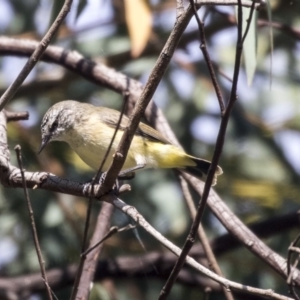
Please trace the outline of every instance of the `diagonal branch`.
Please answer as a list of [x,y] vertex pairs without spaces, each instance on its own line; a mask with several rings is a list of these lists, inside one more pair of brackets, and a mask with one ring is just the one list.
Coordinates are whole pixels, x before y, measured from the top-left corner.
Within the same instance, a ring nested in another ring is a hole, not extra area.
[[23,165],[21,152],[21,148],[18,144],[15,148],[15,149],[20,170],[21,170],[21,175],[22,177],[24,194],[26,199],[28,211],[31,223],[31,227],[34,243],[36,250],[40,267],[42,279],[43,279],[46,288],[47,294],[47,299],[52,300],[52,292],[48,282],[45,266],[45,262],[43,258],[42,252],[40,246],[37,230],[34,215],[33,210],[29,196],[28,190],[26,186],[26,183],[24,175]]
[[[244,246],[246,247],[253,253],[262,259],[273,269],[284,278],[288,277],[286,271],[287,267],[286,260],[279,255],[271,249],[264,243],[246,226],[243,223],[234,213],[230,211],[226,204],[221,199],[215,191],[211,190],[210,195],[208,199],[208,204],[210,208],[214,214],[228,231],[236,238],[240,241],[243,241]],[[182,174],[192,186],[197,193],[201,195],[203,191],[204,187],[204,183],[203,183],[189,175]],[[294,280],[297,278],[298,285],[300,282],[300,274],[299,270],[293,270],[294,274]]]
[[[98,259],[100,254],[103,247],[103,243],[94,249],[86,255],[85,259],[81,259],[78,269],[82,269],[82,273],[77,271],[78,285],[74,285],[71,299],[89,299],[90,286],[94,279]],[[109,229],[114,208],[110,203],[103,202],[102,205],[101,210],[98,216],[93,234],[89,244],[89,248],[95,244],[104,237]]]
[[130,116],[128,126],[125,130],[112,163],[107,173],[107,175],[103,184],[105,193],[109,191],[113,185],[123,165],[132,140],[136,130],[142,117],[143,116],[147,106],[151,100],[157,87],[161,80],[164,73],[168,66],[179,41],[192,16],[192,12],[191,9],[187,9],[182,15],[177,18],[173,29],[161,53],[158,58],[146,84],[138,100],[135,105],[132,115]]
[[70,10],[71,6],[73,0],[66,0],[60,12],[48,31],[38,45],[15,80],[7,89],[0,99],[0,112],[4,107],[11,99],[14,96],[18,89],[24,81],[36,64],[50,43],[54,35],[55,35],[66,16]]
[[[222,277],[224,277],[224,276],[215,256],[206,234],[203,228],[202,224],[200,224],[198,229],[198,233],[199,239],[204,251],[206,257],[212,270],[218,275]],[[179,176],[179,178],[183,195],[187,204],[192,219],[194,219],[196,215],[196,210],[195,205],[188,187],[188,184],[186,180],[181,176]],[[231,291],[222,286],[223,293],[226,299],[229,300],[234,300],[233,296]]]

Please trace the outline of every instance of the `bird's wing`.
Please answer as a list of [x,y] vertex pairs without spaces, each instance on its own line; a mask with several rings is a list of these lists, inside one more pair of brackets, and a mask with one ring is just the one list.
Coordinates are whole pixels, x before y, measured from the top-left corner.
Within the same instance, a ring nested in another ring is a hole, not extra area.
[[[170,144],[170,142],[159,132],[153,128],[141,122],[140,122],[139,126],[135,134],[149,140],[166,144]],[[111,109],[105,108],[105,113],[103,113],[103,110],[99,115],[102,121],[109,126],[116,129],[120,114],[118,111]],[[128,124],[129,120],[128,116],[123,115],[122,118],[119,128],[119,130],[123,130],[124,131]]]

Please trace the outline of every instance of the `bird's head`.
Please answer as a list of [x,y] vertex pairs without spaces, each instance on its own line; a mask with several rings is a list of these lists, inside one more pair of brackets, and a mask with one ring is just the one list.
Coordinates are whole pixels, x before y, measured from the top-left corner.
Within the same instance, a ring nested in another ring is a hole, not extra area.
[[75,107],[78,102],[69,100],[67,101],[63,101],[56,104],[51,107],[46,113],[43,118],[41,125],[41,137],[42,139],[40,148],[38,152],[39,154],[43,150],[48,143],[52,141],[66,141],[66,134],[69,129],[72,128],[74,121],[74,116],[76,111],[76,107]]

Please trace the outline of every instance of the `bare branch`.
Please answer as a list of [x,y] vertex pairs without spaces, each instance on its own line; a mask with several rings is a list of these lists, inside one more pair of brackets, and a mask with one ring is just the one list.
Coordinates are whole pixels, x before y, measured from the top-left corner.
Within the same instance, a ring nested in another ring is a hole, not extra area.
[[190,4],[193,10],[194,15],[196,19],[198,26],[200,41],[200,48],[202,52],[209,71],[213,86],[214,86],[215,91],[218,101],[220,108],[221,114],[223,114],[225,110],[225,105],[221,90],[216,77],[213,66],[207,47],[203,22],[199,18],[194,0],[190,0]]
[[[287,275],[286,271],[287,267],[286,260],[279,255],[271,249],[264,243],[246,226],[242,222],[234,213],[230,211],[226,204],[221,199],[214,190],[210,190],[210,195],[208,199],[208,204],[210,208],[214,214],[228,231],[237,239],[244,242],[243,243],[250,251],[259,257],[269,265],[273,269],[279,274],[286,279]],[[187,179],[187,180],[197,192],[200,196],[202,194],[204,187],[204,183],[188,175],[182,173],[183,177]],[[295,282],[299,285],[300,283],[300,272],[295,269],[293,274]]]
[[[78,285],[74,284],[72,295],[71,299],[89,299],[90,287],[91,282],[93,282],[97,264],[98,258],[102,250],[103,243],[96,248],[95,248],[86,255],[81,255],[80,265],[78,269],[81,271],[77,273]],[[89,245],[89,247],[94,246],[98,241],[103,239],[109,229],[114,208],[110,203],[103,202],[101,210],[98,216],[95,229]]]
[[[208,240],[207,236],[203,228],[202,224],[200,224],[198,230],[198,235],[207,259],[212,270],[217,274],[222,277],[225,277],[222,272],[220,267],[219,266],[210,244]],[[191,218],[194,219],[196,215],[196,209],[190,192],[186,180],[181,176],[179,176],[179,178],[183,194],[188,207],[190,212]],[[226,299],[229,300],[234,300],[233,296],[230,290],[225,288],[226,287],[222,286],[223,293]]]
[[26,112],[10,112],[5,110],[4,112],[6,116],[7,120],[7,122],[16,121],[24,120],[28,120],[29,118],[29,114],[26,110]]
[[[291,300],[291,298],[278,294],[271,290],[265,290],[252,287],[240,284],[226,279],[217,275],[208,269],[196,262],[196,260],[189,256],[186,256],[185,263],[197,270],[211,279],[219,283],[225,287],[229,289],[234,289],[239,291],[243,291],[255,295],[259,295],[270,299]],[[181,254],[181,249],[173,244],[152,227],[137,210],[133,206],[129,206],[121,200],[112,194],[108,194],[103,196],[104,200],[113,204],[117,208],[122,211],[133,219],[140,226],[155,238],[163,245],[170,250],[170,251],[178,256]]]
[[59,28],[69,11],[73,0],[66,0],[59,14],[53,23],[50,28],[36,48],[19,74],[15,80],[8,88],[5,92],[0,99],[0,112],[14,95],[23,82],[39,60]]

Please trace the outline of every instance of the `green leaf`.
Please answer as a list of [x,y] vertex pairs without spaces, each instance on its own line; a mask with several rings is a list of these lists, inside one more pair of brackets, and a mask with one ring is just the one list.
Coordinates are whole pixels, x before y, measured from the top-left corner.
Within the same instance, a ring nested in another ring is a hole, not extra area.
[[[256,58],[257,50],[257,24],[256,19],[257,13],[258,12],[254,11],[247,35],[244,42],[244,59],[248,85],[251,86],[255,72],[257,63],[257,56]],[[243,29],[244,33],[247,25],[247,22],[249,18],[250,10],[249,8],[243,7],[243,15],[245,16],[243,20]]]
[[[251,86],[255,72],[257,63],[257,25],[257,13],[255,9],[253,13],[253,14],[247,35],[244,42],[243,49],[243,54],[246,72],[247,80],[248,85]],[[247,27],[251,10],[251,8],[246,7],[242,7],[243,19],[243,36]],[[236,16],[237,14],[237,6],[236,8]]]
[[270,24],[269,28],[270,38],[270,72],[270,87],[272,84],[272,70],[273,52],[273,28],[271,24],[272,24],[272,11],[271,4],[269,0],[266,1],[267,5],[267,8],[268,20]]

